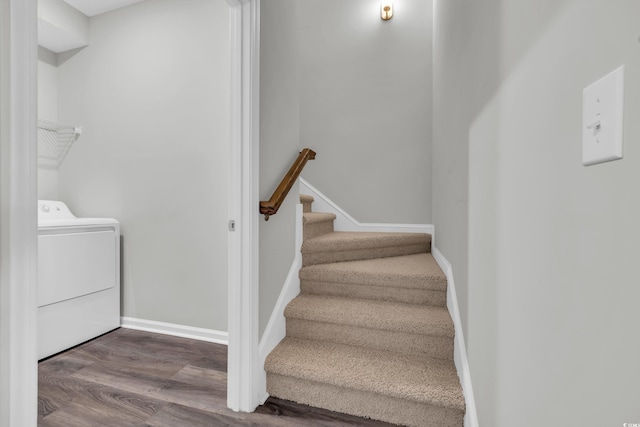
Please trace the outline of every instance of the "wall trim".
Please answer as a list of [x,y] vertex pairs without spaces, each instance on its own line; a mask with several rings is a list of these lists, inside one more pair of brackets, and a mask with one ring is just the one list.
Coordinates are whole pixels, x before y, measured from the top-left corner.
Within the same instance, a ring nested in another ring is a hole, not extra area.
[[37,423],[37,305],[36,301],[37,259],[37,147],[36,143],[37,109],[37,0],[1,0],[0,8],[0,117],[0,256],[0,427],[35,427]]
[[382,223],[362,223],[358,221],[341,208],[334,202],[304,179],[300,177],[300,193],[310,195],[314,197],[313,210],[317,212],[330,212],[336,214],[336,219],[334,222],[334,228],[338,231],[358,231],[363,232],[367,231],[378,232],[396,232],[419,233],[427,233],[432,235],[432,242],[435,238],[435,230],[433,225],[429,224],[404,224]]
[[437,248],[432,244],[432,254],[447,278],[447,307],[452,318],[455,327],[454,358],[455,365],[462,385],[466,403],[466,411],[464,419],[464,427],[479,427],[477,412],[473,390],[470,371],[461,320],[453,273],[451,264]]
[[228,345],[228,333],[223,331],[189,326],[143,319],[128,317],[121,317],[121,327],[123,328],[143,331],[191,339],[215,343],[219,344]]
[[262,369],[260,377],[260,384],[261,404],[269,397],[266,387],[266,372],[264,368],[266,357],[279,343],[286,336],[286,320],[284,316],[284,311],[286,307],[300,292],[300,287],[299,272],[302,265],[302,258],[301,249],[303,237],[303,208],[302,204],[296,204],[296,221],[295,234],[294,257],[292,264],[266,327],[259,345],[259,358]]
[[258,312],[259,304],[258,282],[259,278],[259,213],[257,205],[259,197],[259,94],[260,0],[227,0],[229,11],[231,80],[230,84],[229,195],[229,220],[235,221],[235,229],[228,233],[228,336],[227,406],[234,411],[252,412],[260,403],[259,380],[261,369],[258,358],[259,326]]

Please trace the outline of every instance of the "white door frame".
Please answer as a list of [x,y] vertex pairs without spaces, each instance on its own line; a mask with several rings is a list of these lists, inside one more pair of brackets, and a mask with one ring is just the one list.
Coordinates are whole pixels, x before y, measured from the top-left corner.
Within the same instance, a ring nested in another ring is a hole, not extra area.
[[259,379],[262,369],[259,365],[258,350],[259,338],[258,301],[259,254],[258,245],[259,223],[259,48],[260,0],[226,0],[230,7],[231,94],[231,106],[229,212],[229,219],[235,222],[235,231],[229,231],[228,334],[228,380],[227,405],[234,411],[252,412],[260,403]]
[[37,193],[36,131],[37,125],[37,0],[0,0],[0,109],[0,379],[0,427],[35,427],[37,422],[37,352],[36,331],[37,219],[36,215]]
[[[0,91],[0,379],[0,427],[35,427],[37,423],[37,312],[36,308],[37,248],[37,0],[0,0]],[[259,103],[259,22],[260,0],[226,0],[230,7],[231,110],[229,218],[235,221],[235,231],[229,233],[229,287],[228,320],[229,342],[228,383],[228,406],[237,411],[252,411],[260,402],[258,383],[260,368],[258,358],[258,192],[259,156],[258,147]]]

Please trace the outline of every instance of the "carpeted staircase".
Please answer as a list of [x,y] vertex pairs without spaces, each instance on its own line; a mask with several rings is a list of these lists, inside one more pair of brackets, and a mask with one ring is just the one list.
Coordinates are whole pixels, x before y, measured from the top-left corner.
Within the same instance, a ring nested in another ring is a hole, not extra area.
[[446,278],[430,253],[431,236],[426,234],[394,233],[333,232],[334,214],[311,212],[312,197],[300,195],[303,206],[304,241],[302,247],[301,292],[285,309],[287,335],[266,359],[267,391],[273,396],[335,411],[409,426],[432,427],[462,427],[465,407],[462,391],[453,361],[454,326],[446,307]]

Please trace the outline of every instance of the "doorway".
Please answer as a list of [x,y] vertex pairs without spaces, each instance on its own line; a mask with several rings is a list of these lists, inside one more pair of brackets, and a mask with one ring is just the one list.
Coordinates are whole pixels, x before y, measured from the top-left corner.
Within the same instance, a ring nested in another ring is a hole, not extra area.
[[[37,197],[36,176],[36,95],[35,91],[36,71],[35,45],[36,41],[36,0],[2,0],[0,18],[7,31],[1,39],[3,76],[10,76],[2,80],[2,135],[1,144],[3,163],[2,176],[4,183],[0,193],[3,209],[1,220],[3,234],[11,232],[12,240],[3,239],[2,263],[4,272],[0,282],[3,298],[0,364],[3,381],[0,396],[0,425],[35,425],[35,412],[32,407],[37,391],[35,373],[36,344],[34,298],[35,293],[36,223],[35,201]],[[257,131],[258,93],[259,0],[228,0],[230,22],[231,90],[230,173],[229,216],[241,224],[229,238],[229,295],[230,310],[229,315],[229,352],[238,356],[229,367],[229,407],[245,410],[257,402],[255,355],[257,351],[257,341],[251,331],[257,329],[257,301],[249,294],[258,292],[255,275],[241,272],[257,272],[256,232],[257,216],[250,211],[257,194],[257,175],[252,173],[257,165]],[[9,161],[8,152],[14,153]]]
[[[66,12],[67,21],[74,17],[85,20],[88,32],[85,46],[54,52],[41,46],[56,46],[40,36],[38,71],[38,118],[82,131],[59,164],[50,166],[40,161],[38,199],[64,201],[77,217],[113,217],[121,223],[122,247],[122,314],[126,326],[150,321],[214,331],[227,331],[227,227],[229,88],[229,39],[227,5],[221,0],[156,0],[134,2],[128,6],[85,17],[93,9],[74,10],[62,7],[50,20]],[[44,10],[39,15],[40,22],[50,17]],[[38,157],[42,159],[43,146],[40,138]],[[50,26],[59,28],[63,25],[53,21]]]

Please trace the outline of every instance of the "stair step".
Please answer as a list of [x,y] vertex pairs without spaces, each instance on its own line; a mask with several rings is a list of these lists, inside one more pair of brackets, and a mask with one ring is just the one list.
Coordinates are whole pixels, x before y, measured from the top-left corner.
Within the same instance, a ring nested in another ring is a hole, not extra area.
[[410,426],[433,427],[462,427],[465,407],[462,392],[453,362],[434,359],[412,357],[398,354],[327,342],[310,341],[293,338],[285,338],[266,359],[265,368],[267,372],[268,393],[273,396],[331,410]]
[[314,212],[303,213],[303,240],[306,240],[320,236],[334,231],[334,220],[336,219],[336,215],[332,213]]
[[366,232],[332,232],[304,241],[302,246],[303,266],[349,261],[399,256],[430,252],[431,240],[431,235],[419,233],[388,233]]
[[430,253],[420,253],[411,255],[385,258],[313,265],[304,267],[300,270],[301,292],[305,294],[343,296],[364,299],[375,299],[407,303],[440,306],[446,306],[446,290],[447,286],[446,277]]
[[332,213],[318,212],[308,212],[303,214],[303,224],[312,224],[322,222],[328,222],[332,221],[336,219],[336,215]]
[[328,341],[419,356],[424,356],[442,359],[453,359],[453,347],[454,327],[447,309],[443,307],[432,307],[374,300],[365,300],[327,296],[300,295],[290,302],[284,313],[287,320],[287,336],[311,340]]
[[303,213],[310,212],[312,211],[312,203],[314,202],[314,198],[311,195],[299,194],[300,202],[303,206]]

